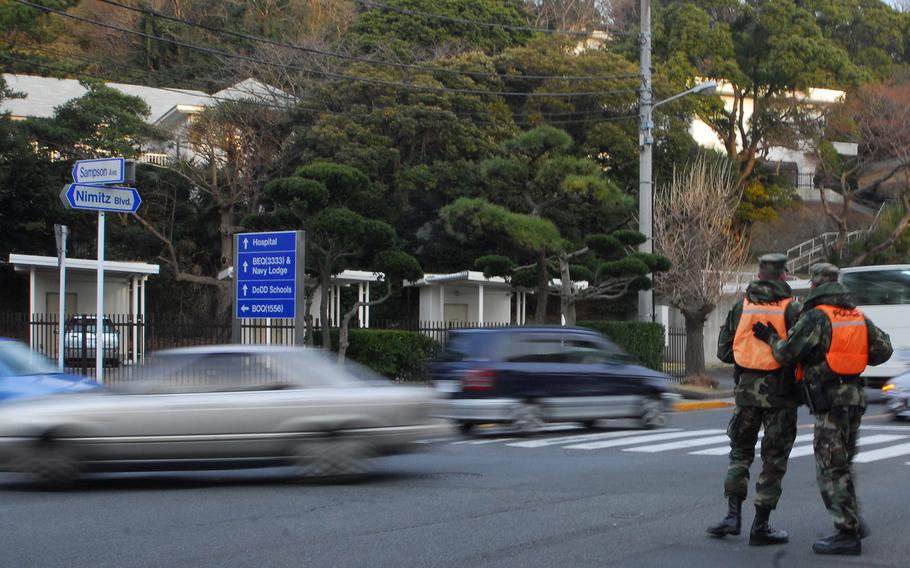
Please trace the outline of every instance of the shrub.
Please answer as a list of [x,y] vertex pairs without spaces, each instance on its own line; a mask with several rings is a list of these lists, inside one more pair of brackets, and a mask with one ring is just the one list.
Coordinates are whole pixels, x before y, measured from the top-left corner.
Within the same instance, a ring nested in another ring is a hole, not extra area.
[[[349,345],[345,356],[388,378],[406,381],[414,381],[425,380],[425,363],[436,356],[438,348],[437,342],[422,333],[411,331],[379,329],[349,329]],[[333,352],[338,350],[338,329],[331,329]],[[316,338],[318,343],[319,334]]]
[[638,360],[642,365],[657,370],[662,370],[664,351],[664,329],[661,324],[650,322],[626,321],[580,321],[577,325],[599,331],[608,337],[616,344]]

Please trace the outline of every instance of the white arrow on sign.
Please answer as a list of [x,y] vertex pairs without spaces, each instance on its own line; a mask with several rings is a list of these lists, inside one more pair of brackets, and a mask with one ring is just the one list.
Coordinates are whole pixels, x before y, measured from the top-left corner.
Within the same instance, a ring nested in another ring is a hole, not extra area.
[[247,261],[244,261],[243,266],[242,264],[244,272],[247,272],[248,268],[249,265],[248,265]]
[[244,313],[250,310],[249,309],[248,306],[245,305],[240,308],[243,313]]
[[244,238],[243,245],[244,243],[244,249],[246,250],[248,247],[248,238]]
[[243,294],[245,297],[247,294],[248,288],[246,284],[244,284],[242,288]]

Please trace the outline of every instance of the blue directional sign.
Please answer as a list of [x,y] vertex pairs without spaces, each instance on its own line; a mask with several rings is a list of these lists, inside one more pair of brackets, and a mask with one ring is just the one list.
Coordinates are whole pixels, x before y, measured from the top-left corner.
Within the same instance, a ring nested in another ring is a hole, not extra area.
[[80,184],[97,184],[120,183],[126,181],[125,174],[126,174],[125,159],[121,157],[110,158],[83,160],[76,161],[72,171],[72,178],[75,183]]
[[237,235],[237,266],[235,266],[236,284],[236,318],[294,318],[296,314],[297,272],[297,235],[295,231],[264,233],[247,233]]
[[138,209],[142,201],[136,188],[110,186],[98,186],[73,183],[65,185],[59,195],[65,206],[72,209],[135,213]]

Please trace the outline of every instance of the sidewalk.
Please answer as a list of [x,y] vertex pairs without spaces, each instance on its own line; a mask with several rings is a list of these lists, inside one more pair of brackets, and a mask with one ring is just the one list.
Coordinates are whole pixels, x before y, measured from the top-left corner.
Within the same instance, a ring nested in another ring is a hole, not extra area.
[[713,390],[694,389],[690,390],[680,386],[678,391],[686,400],[681,401],[674,404],[674,411],[679,412],[713,409],[729,407],[734,405],[733,392],[734,385],[733,376],[733,366],[727,366],[707,368],[706,374],[715,379],[718,384],[717,389]]

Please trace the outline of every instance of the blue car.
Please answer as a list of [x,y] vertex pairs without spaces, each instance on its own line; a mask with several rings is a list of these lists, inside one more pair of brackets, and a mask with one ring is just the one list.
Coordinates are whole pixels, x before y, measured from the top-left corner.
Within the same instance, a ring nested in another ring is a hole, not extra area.
[[97,383],[85,377],[62,372],[49,360],[19,341],[0,337],[0,402],[66,392],[76,392],[100,389]]
[[445,348],[429,368],[431,378],[443,397],[437,415],[455,421],[462,432],[467,434],[479,423],[506,423],[521,432],[535,431],[545,422],[576,421],[590,427],[599,419],[636,418],[643,428],[657,428],[665,423],[667,412],[678,397],[670,388],[671,379],[665,374],[640,366],[627,354],[605,337],[589,329],[546,326],[523,326],[486,329],[466,329],[451,332]]

